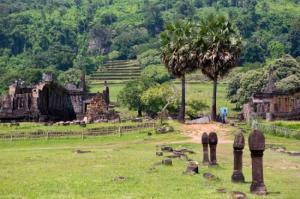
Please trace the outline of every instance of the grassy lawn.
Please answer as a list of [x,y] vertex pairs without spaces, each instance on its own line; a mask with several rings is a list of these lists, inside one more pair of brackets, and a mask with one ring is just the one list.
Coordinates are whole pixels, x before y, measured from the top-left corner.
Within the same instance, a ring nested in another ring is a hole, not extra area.
[[[79,139],[70,139],[6,142],[0,142],[0,198],[99,198],[103,199],[116,198],[146,198],[176,198],[180,199],[185,198],[229,198],[229,194],[221,194],[216,192],[216,188],[225,188],[229,191],[243,191],[251,198],[263,198],[255,197],[249,193],[249,183],[243,184],[232,184],[230,179],[233,165],[232,144],[218,144],[218,158],[219,166],[215,168],[200,166],[200,174],[192,176],[183,174],[187,163],[183,160],[173,160],[173,167],[159,165],[153,170],[149,170],[154,163],[160,162],[163,158],[155,156],[156,145],[166,143],[176,148],[187,147],[197,152],[189,157],[201,163],[202,155],[200,144],[192,143],[185,137],[178,133],[163,135],[154,135],[149,137],[146,131],[126,135],[122,137],[110,136],[95,138],[90,138],[83,141]],[[283,198],[296,199],[300,193],[298,186],[300,182],[300,159],[266,149],[264,160],[265,183],[270,194],[266,198]],[[290,139],[267,136],[267,143],[283,144],[290,150],[300,150],[300,141]],[[247,182],[251,181],[251,167],[249,150],[247,146],[244,152],[244,173]],[[216,181],[207,181],[201,176],[205,172],[211,172],[220,179]],[[74,154],[75,149],[88,150],[92,153]],[[124,176],[126,180],[114,180],[119,176]]]
[[88,123],[86,127],[81,127],[78,125],[60,126],[56,125],[50,126],[46,126],[40,123],[29,123],[24,122],[26,123],[20,123],[20,126],[13,126],[11,127],[7,124],[0,124],[0,133],[16,133],[23,132],[25,133],[41,131],[56,132],[79,132],[86,131],[90,129],[104,127],[112,126],[116,126],[137,125],[138,123],[131,122],[117,123],[99,123],[89,124]]
[[[213,88],[213,84],[211,83],[188,83],[187,86],[186,90],[186,94],[187,100],[191,99],[195,99],[200,100],[209,106],[211,106],[212,94]],[[217,104],[219,109],[222,106],[228,107],[230,112],[228,114],[233,115],[237,112],[233,112],[234,104],[230,103],[226,97],[226,92],[227,86],[226,84],[218,83]],[[110,87],[110,93],[111,101],[113,102],[117,102],[117,97],[119,92],[121,91],[125,84],[112,84],[108,86]],[[92,92],[96,92],[103,89],[102,88],[103,86],[99,84],[92,84],[94,85],[90,85],[90,91]],[[126,113],[130,116],[136,115],[136,113],[131,111],[129,111],[124,107],[119,107],[118,111],[119,110]],[[180,92],[181,86],[180,82],[176,82],[176,86],[179,92]],[[203,111],[208,114],[211,112],[208,108],[207,110]]]
[[273,122],[268,122],[268,124],[272,124],[273,125],[287,128],[291,130],[293,130],[300,131],[300,122],[298,121],[275,121]]
[[[212,100],[213,84],[211,83],[194,83],[192,84],[187,84],[187,89],[186,87],[187,95],[186,93],[187,99],[187,101],[191,99],[195,99],[200,100],[206,104],[210,107],[211,107]],[[229,113],[231,116],[234,112],[235,113],[232,109],[234,108],[234,104],[230,103],[226,97],[226,93],[227,85],[225,84],[220,84],[222,83],[218,84],[217,103],[218,111],[220,107],[228,107],[229,109]],[[209,109],[205,111],[208,113],[206,114],[210,114],[210,109]],[[180,89],[180,84],[177,84],[178,89]]]

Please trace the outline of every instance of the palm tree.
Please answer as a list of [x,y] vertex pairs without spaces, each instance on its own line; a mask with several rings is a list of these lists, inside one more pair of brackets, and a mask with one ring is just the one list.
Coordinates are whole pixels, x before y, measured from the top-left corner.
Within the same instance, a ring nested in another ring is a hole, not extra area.
[[192,24],[188,22],[182,21],[178,21],[172,24],[168,24],[165,31],[161,35],[161,45],[162,43],[161,52],[162,61],[166,68],[168,69],[169,73],[178,78],[181,78],[182,85],[181,106],[180,113],[178,118],[180,122],[185,122],[185,75],[197,69],[198,64],[198,60],[196,54],[196,52],[193,47],[193,40],[195,37],[195,33]]
[[231,69],[236,66],[237,61],[241,51],[241,38],[238,33],[233,26],[226,17],[222,16],[216,16],[210,15],[205,19],[201,21],[200,28],[197,41],[195,46],[198,46],[198,57],[201,69],[203,74],[213,81],[213,93],[212,104],[211,117],[213,121],[216,121],[216,112],[217,83],[219,78],[223,77],[230,72]]

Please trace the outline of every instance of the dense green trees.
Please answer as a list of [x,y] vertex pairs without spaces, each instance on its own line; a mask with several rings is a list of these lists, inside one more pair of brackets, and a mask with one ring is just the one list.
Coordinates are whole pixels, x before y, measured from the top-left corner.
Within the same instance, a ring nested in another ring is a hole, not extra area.
[[182,88],[181,97],[181,106],[179,116],[178,118],[180,122],[185,122],[185,105],[186,107],[185,100],[185,78],[186,74],[192,72],[198,68],[198,62],[196,58],[196,51],[193,45],[193,41],[195,37],[194,27],[191,23],[183,21],[178,21],[173,24],[168,24],[165,31],[161,35],[161,41],[162,45],[161,52],[162,61],[170,73],[174,76],[181,79]]
[[202,73],[214,82],[213,91],[212,107],[211,118],[215,122],[217,118],[217,85],[218,79],[223,77],[228,74],[231,69],[236,66],[241,50],[241,39],[239,35],[227,18],[223,16],[218,16],[216,17],[211,15],[202,21],[199,34],[198,36],[199,38],[197,42],[199,46],[199,56],[200,66]]
[[285,55],[281,58],[276,60],[268,65],[267,65],[262,68],[248,71],[247,73],[238,73],[233,76],[230,81],[228,85],[228,97],[232,102],[236,103],[240,106],[248,101],[249,97],[255,93],[263,90],[268,82],[268,76],[270,69],[273,71],[273,79],[275,83],[276,88],[282,90],[286,90],[300,86],[300,63],[290,55]]
[[140,79],[128,82],[123,90],[119,93],[118,98],[119,103],[120,103],[126,106],[131,110],[136,110],[138,113],[138,117],[142,117],[142,113],[145,109],[144,103],[143,103],[141,98],[144,92],[151,87],[155,86],[156,84],[155,82],[150,79],[145,78],[142,79]]
[[[14,77],[11,73],[16,73],[24,68],[32,70],[37,69],[42,72],[50,68],[57,73],[76,67],[79,57],[84,57],[88,74],[105,60],[110,59],[124,59],[140,57],[146,51],[159,49],[158,34],[163,31],[165,24],[180,19],[198,19],[211,13],[223,13],[228,15],[232,23],[236,25],[245,41],[244,51],[240,60],[240,66],[246,63],[263,62],[269,58],[278,58],[284,52],[296,57],[300,55],[299,44],[299,36],[300,32],[299,17],[300,9],[298,0],[279,0],[275,1],[259,0],[172,0],[165,1],[153,0],[124,0],[120,1],[102,0],[2,0],[0,4],[0,67],[6,66],[4,72],[5,79]],[[158,64],[156,58],[154,62],[146,62],[145,68],[148,64]],[[1,84],[3,90],[7,85]],[[149,53],[146,59],[151,60]],[[12,82],[12,78],[4,82]]]

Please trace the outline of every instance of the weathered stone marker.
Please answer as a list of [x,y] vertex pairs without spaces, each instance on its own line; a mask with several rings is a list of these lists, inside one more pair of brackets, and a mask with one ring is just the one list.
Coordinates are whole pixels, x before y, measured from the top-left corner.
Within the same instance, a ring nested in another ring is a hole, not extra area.
[[239,133],[235,135],[235,138],[233,146],[234,152],[233,150],[234,156],[234,170],[232,176],[232,182],[239,183],[245,182],[245,180],[244,176],[242,172],[243,161],[243,151],[245,144],[244,136],[242,132],[239,132]]
[[216,133],[215,132],[211,132],[209,135],[209,139],[210,155],[210,164],[208,165],[215,166],[213,165],[218,165],[217,163],[216,150],[218,142],[218,138]]
[[265,148],[265,138],[263,134],[258,130],[255,130],[250,134],[248,142],[249,144],[249,148],[251,152],[252,164],[252,183],[250,189],[251,193],[259,195],[263,195],[267,194],[267,192],[266,187],[264,183],[263,170],[263,155]]
[[202,163],[205,165],[209,165],[209,159],[208,144],[209,144],[208,135],[207,133],[203,133],[202,136],[203,153],[203,159]]
[[189,161],[187,166],[186,173],[198,174],[199,173],[198,164],[196,161]]

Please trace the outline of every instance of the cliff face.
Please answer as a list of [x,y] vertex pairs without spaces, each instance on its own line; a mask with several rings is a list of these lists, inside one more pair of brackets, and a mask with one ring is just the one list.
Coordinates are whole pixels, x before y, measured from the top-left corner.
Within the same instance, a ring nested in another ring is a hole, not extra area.
[[101,26],[97,27],[97,26],[90,31],[89,36],[88,51],[92,53],[95,53],[106,54],[110,51],[110,47],[112,43],[111,40],[110,35],[111,35],[109,30],[106,28]]

